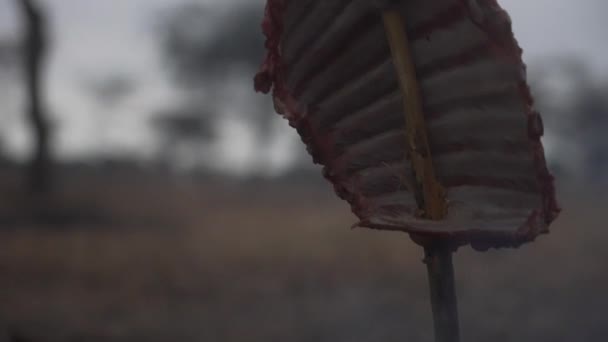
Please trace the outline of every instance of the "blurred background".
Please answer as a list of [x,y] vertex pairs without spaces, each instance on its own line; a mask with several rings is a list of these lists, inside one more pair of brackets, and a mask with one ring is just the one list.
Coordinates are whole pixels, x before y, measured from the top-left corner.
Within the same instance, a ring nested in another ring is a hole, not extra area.
[[[262,0],[0,0],[0,341],[432,341],[432,323],[422,251],[405,234],[348,229],[357,220],[327,185],[293,130],[273,112],[269,97],[253,93],[252,80],[264,54],[260,26],[264,5]],[[545,147],[564,211],[548,235],[517,250],[503,250],[478,253],[464,247],[455,256],[463,341],[607,341],[608,234],[604,221],[608,182],[608,50],[606,39],[608,4],[602,0],[501,0],[512,17],[515,33],[524,49],[530,81],[546,126]]]

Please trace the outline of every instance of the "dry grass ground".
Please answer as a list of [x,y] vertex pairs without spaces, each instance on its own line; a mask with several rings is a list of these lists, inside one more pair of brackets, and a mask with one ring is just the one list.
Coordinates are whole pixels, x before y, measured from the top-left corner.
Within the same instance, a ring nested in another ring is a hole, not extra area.
[[[425,269],[421,261],[422,252],[405,234],[348,229],[355,220],[344,203],[337,201],[328,187],[280,186],[272,183],[242,184],[207,184],[124,177],[100,183],[89,178],[73,179],[63,188],[55,207],[92,208],[113,219],[87,224],[86,217],[66,230],[17,220],[0,230],[0,342],[3,329],[37,341],[429,341],[432,337]],[[594,195],[579,197],[570,193],[561,195],[565,211],[549,235],[518,250],[492,251],[482,254],[463,248],[455,257],[464,341],[608,341],[608,248],[608,234],[603,223],[606,204]],[[1,206],[8,217],[23,201],[14,190],[7,189]]]

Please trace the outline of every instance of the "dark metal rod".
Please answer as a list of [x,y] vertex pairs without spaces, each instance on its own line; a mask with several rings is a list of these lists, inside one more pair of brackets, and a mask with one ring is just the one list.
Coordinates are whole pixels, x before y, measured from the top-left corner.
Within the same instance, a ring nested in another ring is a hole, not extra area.
[[424,261],[427,267],[432,308],[434,320],[435,336],[435,342],[459,342],[460,338],[456,291],[455,286],[454,272],[452,260],[452,250],[448,247],[441,244],[435,244],[425,247],[425,257]]

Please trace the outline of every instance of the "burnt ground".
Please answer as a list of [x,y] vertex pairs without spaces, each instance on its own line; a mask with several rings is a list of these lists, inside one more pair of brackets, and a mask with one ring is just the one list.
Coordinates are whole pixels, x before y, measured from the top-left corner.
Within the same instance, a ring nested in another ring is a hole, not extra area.
[[[3,197],[0,201],[0,341],[281,341],[432,341],[432,324],[422,252],[405,234],[348,228],[356,221],[345,204],[337,200],[328,187],[286,182],[255,181],[243,182],[187,180],[158,177],[96,175],[72,178],[61,185],[53,197],[40,203],[20,194],[10,177],[3,177]],[[518,250],[503,250],[478,253],[464,247],[455,257],[463,341],[525,341],[608,341],[608,294],[608,247],[608,234],[604,219],[606,204],[601,197],[574,190],[559,195],[565,211],[553,227],[553,232]]]

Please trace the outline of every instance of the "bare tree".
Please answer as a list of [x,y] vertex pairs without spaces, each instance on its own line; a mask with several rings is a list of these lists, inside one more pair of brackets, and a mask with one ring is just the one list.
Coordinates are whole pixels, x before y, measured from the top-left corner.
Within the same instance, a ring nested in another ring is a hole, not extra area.
[[34,0],[17,0],[23,18],[24,28],[23,64],[26,87],[27,103],[26,113],[35,143],[32,157],[29,167],[29,188],[36,193],[44,193],[50,191],[51,179],[51,150],[50,146],[51,134],[44,103],[42,85],[46,59],[46,54],[48,46],[46,17],[44,12]]
[[563,173],[569,176],[579,177],[581,180],[604,183],[608,182],[608,143],[605,137],[605,133],[608,128],[608,83],[591,70],[585,61],[576,57],[567,57],[555,58],[535,68],[536,72],[530,75],[538,109],[542,112],[547,132],[547,137],[551,137],[554,152],[548,156],[552,165],[558,173]]
[[136,79],[126,73],[120,72],[115,72],[102,75],[93,75],[84,80],[82,88],[90,98],[94,101],[96,114],[93,122],[95,126],[95,138],[102,147],[104,156],[107,157],[107,153],[111,151],[112,147],[111,135],[112,129],[116,127],[116,110],[121,106],[136,92],[138,85]]
[[[264,39],[261,27],[264,11],[263,2],[250,1],[236,6],[226,13],[220,15],[205,5],[194,3],[179,5],[166,16],[158,44],[170,75],[176,86],[182,91],[185,102],[191,102],[191,98],[197,99],[201,109],[200,114],[209,116],[203,121],[209,123],[211,128],[220,127],[214,121],[222,121],[222,116],[217,113],[228,105],[238,106],[234,112],[253,134],[258,153],[257,159],[262,168],[267,164],[267,152],[272,144],[276,143],[278,118],[269,99],[251,91],[251,82],[265,54]],[[299,144],[294,144],[293,152],[299,167],[310,164],[310,158]]]
[[45,193],[50,190],[51,180],[51,150],[50,145],[51,133],[43,98],[42,81],[45,65],[48,45],[46,16],[43,10],[35,0],[17,0],[17,4],[20,9],[23,18],[24,28],[23,64],[27,98],[26,114],[34,137],[34,149],[29,167],[29,188],[36,193]]
[[154,120],[153,125],[161,140],[158,156],[166,168],[171,168],[175,163],[180,161],[181,152],[187,152],[194,164],[189,166],[200,166],[201,158],[206,156],[211,152],[209,147],[217,138],[217,133],[214,126],[216,120],[213,114],[208,112],[208,108],[197,103],[193,103],[181,102],[167,109],[160,111]]
[[[235,8],[227,14],[215,16],[204,5],[194,4],[179,5],[167,16],[160,42],[161,51],[171,76],[177,86],[182,90],[186,102],[191,102],[192,98],[200,100],[199,104],[207,106],[203,112],[212,115],[228,102],[235,102],[235,99],[225,95],[235,92],[234,85],[242,85],[250,90],[250,79],[257,69],[264,54],[263,39],[260,28],[263,12],[262,3],[253,2]],[[240,100],[247,103],[247,110],[240,119],[247,121],[260,137],[267,137],[274,117],[271,106],[265,106],[265,99],[252,94],[250,98]],[[221,119],[216,116],[210,120]]]
[[178,84],[187,88],[213,85],[212,82],[224,79],[232,71],[240,71],[243,77],[249,79],[258,68],[265,52],[264,47],[264,38],[261,32],[261,24],[264,12],[263,3],[254,1],[236,7],[227,14],[216,16],[208,10],[206,6],[194,3],[179,6],[167,15],[161,42],[164,56],[172,75]]

